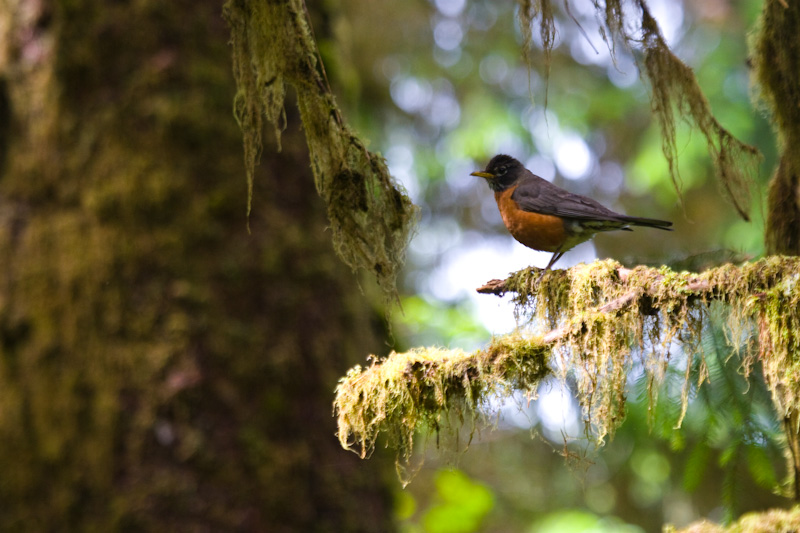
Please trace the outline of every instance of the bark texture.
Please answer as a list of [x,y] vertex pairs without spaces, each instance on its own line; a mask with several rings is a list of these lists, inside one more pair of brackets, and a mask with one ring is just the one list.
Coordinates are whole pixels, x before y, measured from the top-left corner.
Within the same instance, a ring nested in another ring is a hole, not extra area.
[[[764,3],[759,30],[754,39],[754,56],[755,75],[761,90],[760,95],[771,113],[778,140],[780,155],[780,162],[771,180],[769,187],[765,241],[767,254],[800,255],[800,156],[795,148],[800,139],[800,32],[800,4],[783,0],[768,0]],[[800,413],[779,399],[786,389],[791,389],[794,383],[781,380],[768,381],[768,385],[774,392],[778,414],[783,417],[788,446],[789,464],[792,480],[794,502],[800,502]],[[797,332],[788,332],[795,346],[800,346]],[[800,354],[796,348],[792,360],[800,361]]]
[[376,349],[374,314],[348,269],[336,257],[325,229],[325,209],[317,196],[297,118],[289,115],[281,155],[265,154],[256,179],[250,236],[245,221],[246,190],[239,131],[232,115],[233,84],[228,37],[219,2],[195,1],[4,0],[0,13],[0,325],[0,531],[385,531],[391,529],[383,461],[364,463],[339,447],[331,414],[332,393],[337,377],[363,354]]

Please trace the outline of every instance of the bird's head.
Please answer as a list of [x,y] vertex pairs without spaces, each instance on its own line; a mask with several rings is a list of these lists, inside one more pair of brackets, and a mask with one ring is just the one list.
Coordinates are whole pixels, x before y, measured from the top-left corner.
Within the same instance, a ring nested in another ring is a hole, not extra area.
[[512,186],[523,174],[524,168],[520,162],[512,157],[507,155],[500,154],[493,157],[488,164],[484,171],[480,171],[472,172],[471,175],[484,178],[491,189],[497,192],[502,191]]

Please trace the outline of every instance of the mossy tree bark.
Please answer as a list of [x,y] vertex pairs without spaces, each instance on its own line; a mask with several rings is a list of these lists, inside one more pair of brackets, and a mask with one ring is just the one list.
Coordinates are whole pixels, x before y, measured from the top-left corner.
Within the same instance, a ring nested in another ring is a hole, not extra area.
[[[766,249],[768,254],[800,255],[800,156],[795,148],[800,140],[800,24],[800,4],[781,0],[766,0],[763,10],[759,30],[754,42],[754,57],[755,71],[761,90],[761,96],[772,113],[780,151],[780,162],[771,180],[769,187],[766,234]],[[784,416],[784,423],[793,474],[794,500],[800,502],[800,414],[785,397],[795,396],[798,392],[797,376],[787,371],[782,381],[770,384],[779,414]],[[794,346],[800,344],[798,340],[799,332],[786,332],[795,338]],[[795,351],[791,360],[800,361],[800,351]]]
[[331,414],[332,391],[338,377],[355,359],[376,350],[372,310],[349,271],[336,257],[325,229],[325,209],[316,193],[296,116],[290,117],[281,155],[266,154],[257,178],[250,236],[245,223],[246,188],[239,131],[231,111],[234,92],[227,29],[220,15],[221,2],[134,2],[7,0],[0,11],[0,370],[0,529],[38,531],[234,531],[390,531],[385,462],[364,462],[339,447]]

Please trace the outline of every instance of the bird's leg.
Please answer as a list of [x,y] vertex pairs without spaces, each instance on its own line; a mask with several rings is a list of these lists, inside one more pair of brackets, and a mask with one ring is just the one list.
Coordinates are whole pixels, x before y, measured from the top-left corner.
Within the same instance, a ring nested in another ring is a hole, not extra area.
[[558,248],[556,251],[551,258],[551,259],[545,268],[544,271],[546,271],[550,270],[553,265],[563,256],[565,252],[559,250]]
[[553,265],[563,256],[565,252],[561,251],[559,247],[554,253],[546,267],[540,272],[540,276],[537,280],[537,284],[540,282],[546,272],[550,270]]

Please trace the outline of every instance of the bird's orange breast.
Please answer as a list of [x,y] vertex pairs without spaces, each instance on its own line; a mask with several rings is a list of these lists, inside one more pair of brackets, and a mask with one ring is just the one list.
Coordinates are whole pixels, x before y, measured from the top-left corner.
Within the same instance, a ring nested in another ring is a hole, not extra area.
[[565,242],[567,238],[564,223],[560,217],[535,213],[522,210],[511,197],[516,187],[512,187],[501,192],[495,192],[495,198],[505,225],[513,237],[522,244],[536,250],[551,252],[556,252]]

